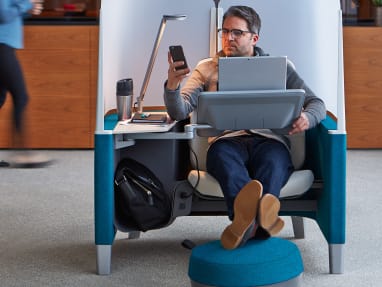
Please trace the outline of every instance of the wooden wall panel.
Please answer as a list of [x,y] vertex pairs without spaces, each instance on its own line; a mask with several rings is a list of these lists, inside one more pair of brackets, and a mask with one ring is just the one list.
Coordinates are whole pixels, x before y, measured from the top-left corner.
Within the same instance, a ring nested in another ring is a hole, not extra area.
[[[26,129],[28,136],[28,147],[33,148],[92,148],[94,145],[93,141],[97,76],[98,40],[98,26],[34,26],[25,26],[25,48],[17,51],[18,56],[22,65],[30,98],[26,113]],[[0,126],[2,133],[0,140],[0,147],[5,148],[12,147],[10,123],[11,125],[10,112],[5,113],[1,110],[0,117]],[[6,105],[11,105],[9,100]]]
[[90,29],[96,26],[84,26],[62,25],[49,26],[47,25],[30,25],[28,26],[24,26],[24,42],[26,50],[57,50],[80,49],[85,50],[89,49],[90,39]]
[[[95,125],[95,117],[97,85],[98,33],[98,26],[25,26],[25,49],[18,52],[24,71],[31,99],[27,112],[27,124],[31,148],[92,148],[94,144],[93,136]],[[382,27],[344,27],[344,36],[345,93],[348,140],[348,148],[382,148],[382,127],[379,116],[382,112]],[[11,118],[12,104],[9,98],[0,112],[0,148],[7,148],[12,146],[11,128]]]
[[[95,130],[96,120],[96,103],[97,95],[98,89],[97,91],[98,71],[98,59],[99,33],[99,29],[92,29],[90,35],[90,72],[91,70],[90,77],[90,117],[90,128],[92,132]],[[93,132],[90,141],[90,145],[94,148],[94,138]]]
[[348,140],[348,148],[382,148],[382,128],[380,116],[382,113],[382,67],[382,28],[378,27],[344,27],[344,56],[345,78],[345,99]]

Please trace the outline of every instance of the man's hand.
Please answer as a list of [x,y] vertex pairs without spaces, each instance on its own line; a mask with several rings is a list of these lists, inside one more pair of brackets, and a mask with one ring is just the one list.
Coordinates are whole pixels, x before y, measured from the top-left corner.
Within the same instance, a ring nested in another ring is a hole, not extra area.
[[304,112],[302,112],[299,118],[293,123],[292,128],[292,129],[289,133],[289,135],[295,134],[306,130],[309,128],[309,122],[308,118]]
[[173,62],[172,58],[169,52],[168,53],[168,59],[169,67],[168,72],[167,89],[172,90],[176,90],[180,84],[183,79],[187,76],[190,71],[189,67],[185,69],[176,70],[176,67],[182,66],[184,63],[183,61]]
[[45,1],[41,0],[30,0],[33,6],[31,10],[29,12],[34,15],[38,15],[41,14],[41,13],[43,9],[43,2]]

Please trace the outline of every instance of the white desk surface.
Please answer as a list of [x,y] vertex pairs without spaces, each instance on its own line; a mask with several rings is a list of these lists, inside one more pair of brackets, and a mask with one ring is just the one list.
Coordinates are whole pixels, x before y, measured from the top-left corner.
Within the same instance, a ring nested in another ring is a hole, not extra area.
[[176,122],[176,121],[171,120],[168,116],[168,118],[167,122],[162,124],[140,123],[131,123],[130,120],[123,121],[119,121],[116,126],[113,130],[113,134],[126,134],[147,133],[153,133],[168,132],[171,128],[175,126]]

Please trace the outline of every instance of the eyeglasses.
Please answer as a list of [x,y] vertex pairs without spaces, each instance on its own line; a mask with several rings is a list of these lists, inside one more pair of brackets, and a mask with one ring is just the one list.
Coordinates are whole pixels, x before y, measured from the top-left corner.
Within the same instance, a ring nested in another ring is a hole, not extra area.
[[222,28],[218,30],[219,37],[226,37],[230,34],[232,37],[233,38],[237,39],[241,37],[246,33],[249,33],[254,34],[253,32],[249,31],[245,31],[238,29],[233,29],[229,30],[229,29]]

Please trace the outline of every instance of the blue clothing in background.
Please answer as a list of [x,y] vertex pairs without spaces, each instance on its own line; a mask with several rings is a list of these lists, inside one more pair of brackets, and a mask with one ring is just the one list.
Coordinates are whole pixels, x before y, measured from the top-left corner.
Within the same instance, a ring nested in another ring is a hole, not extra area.
[[8,91],[12,97],[14,105],[13,114],[13,120],[15,131],[21,135],[24,129],[23,119],[29,96],[28,95],[25,82],[22,71],[22,68],[17,58],[15,49],[23,48],[23,15],[33,7],[32,3],[28,0],[0,0],[0,109],[5,102]]
[[23,16],[26,12],[32,8],[32,3],[28,0],[0,0],[0,42],[14,48],[18,49],[23,48]]

